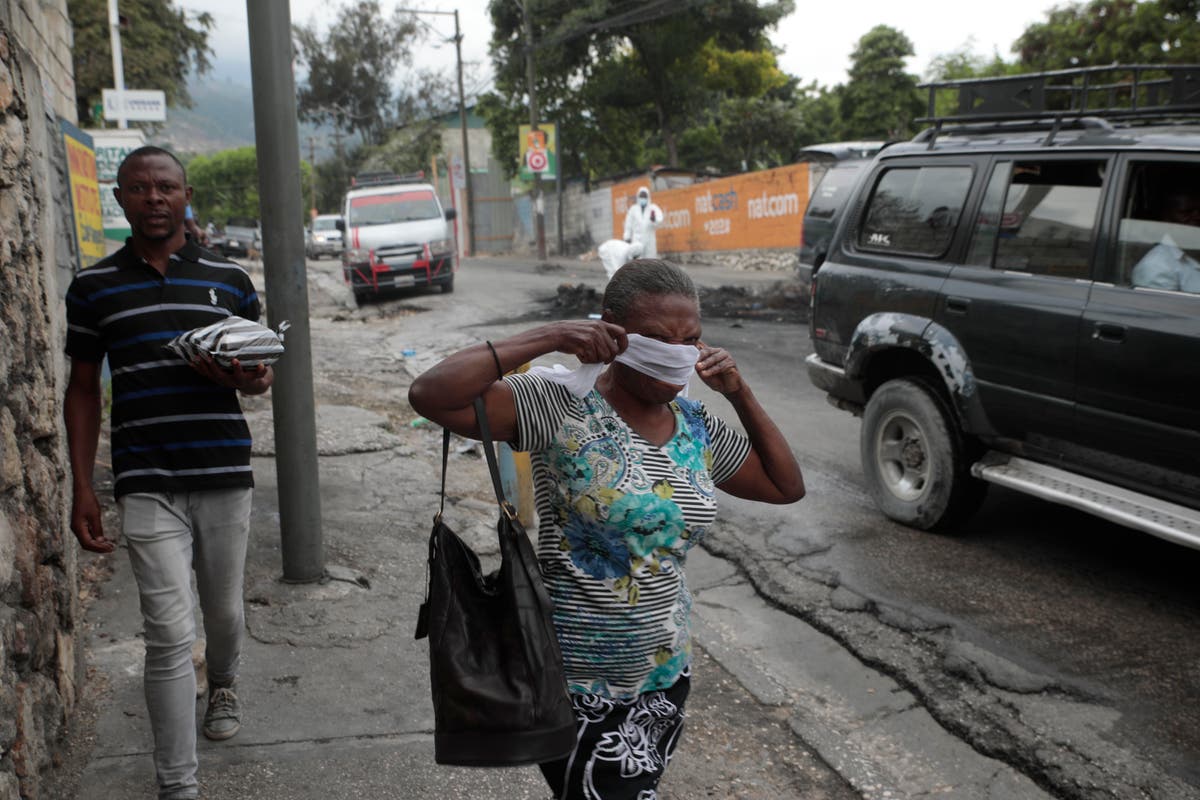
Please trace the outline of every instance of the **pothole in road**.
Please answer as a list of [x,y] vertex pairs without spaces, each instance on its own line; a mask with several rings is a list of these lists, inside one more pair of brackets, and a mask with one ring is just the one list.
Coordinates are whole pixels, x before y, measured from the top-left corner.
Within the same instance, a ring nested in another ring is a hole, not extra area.
[[361,321],[382,320],[405,317],[429,311],[428,307],[411,303],[404,299],[399,298],[392,300],[385,299],[366,303],[354,310],[344,310],[330,318],[334,321]]

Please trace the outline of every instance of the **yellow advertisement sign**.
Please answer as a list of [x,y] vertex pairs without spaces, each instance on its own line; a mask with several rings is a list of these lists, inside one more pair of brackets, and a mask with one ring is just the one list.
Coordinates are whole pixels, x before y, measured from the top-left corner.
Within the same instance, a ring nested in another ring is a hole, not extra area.
[[106,248],[103,225],[103,216],[97,172],[96,160],[91,137],[64,120],[60,123],[66,151],[79,269],[85,268],[94,264],[106,256]]
[[523,179],[530,180],[535,173],[540,175],[543,180],[555,179],[557,172],[557,155],[556,126],[552,123],[539,123],[537,130],[533,130],[529,125],[519,125],[520,175]]
[[[803,214],[808,202],[809,182],[809,164],[797,164],[775,169],[718,179],[653,193],[651,200],[663,209],[664,221],[657,231],[657,248],[660,253],[752,249],[798,249],[801,242]],[[622,238],[626,210],[635,202],[637,189],[648,184],[647,179],[637,179],[612,186],[614,238]]]

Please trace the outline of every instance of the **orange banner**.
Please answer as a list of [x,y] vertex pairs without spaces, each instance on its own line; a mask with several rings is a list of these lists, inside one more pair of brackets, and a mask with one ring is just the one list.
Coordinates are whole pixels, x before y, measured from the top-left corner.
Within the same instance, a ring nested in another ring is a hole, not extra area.
[[[809,181],[809,164],[798,164],[776,169],[745,174],[652,193],[652,201],[663,209],[664,221],[657,231],[657,245],[660,253],[720,250],[799,248],[803,214],[808,201]],[[638,187],[648,185],[647,179],[637,179],[612,186],[614,238],[622,238],[626,211],[634,203]]]

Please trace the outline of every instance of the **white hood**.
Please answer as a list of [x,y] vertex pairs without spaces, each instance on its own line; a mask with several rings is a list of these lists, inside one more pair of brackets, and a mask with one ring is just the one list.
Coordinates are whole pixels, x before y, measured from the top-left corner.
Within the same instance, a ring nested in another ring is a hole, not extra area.
[[384,247],[393,247],[407,245],[422,245],[431,241],[446,239],[451,237],[448,224],[444,218],[435,218],[384,224],[359,226],[350,228],[346,231],[345,245],[350,248],[378,249]]

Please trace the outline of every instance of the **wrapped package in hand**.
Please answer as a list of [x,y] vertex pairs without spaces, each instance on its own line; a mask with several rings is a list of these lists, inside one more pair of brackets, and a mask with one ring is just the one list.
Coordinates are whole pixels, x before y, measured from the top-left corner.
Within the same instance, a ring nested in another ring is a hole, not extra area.
[[226,369],[232,368],[232,362],[236,359],[243,368],[254,368],[260,364],[271,365],[284,353],[283,337],[290,323],[283,321],[276,332],[263,325],[237,316],[231,316],[213,324],[180,334],[164,346],[190,362],[201,355],[206,355]]

